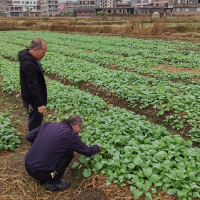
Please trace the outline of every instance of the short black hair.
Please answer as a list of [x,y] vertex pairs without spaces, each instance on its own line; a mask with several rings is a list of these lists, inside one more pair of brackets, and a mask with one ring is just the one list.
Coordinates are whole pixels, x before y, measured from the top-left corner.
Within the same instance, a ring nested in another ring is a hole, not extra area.
[[43,39],[39,38],[34,39],[31,43],[30,48],[31,49],[35,49],[33,48],[41,49],[42,47],[42,42],[45,42],[46,43]]
[[80,116],[76,115],[73,115],[68,118],[69,123],[73,126],[78,125],[82,125],[83,123],[82,118]]

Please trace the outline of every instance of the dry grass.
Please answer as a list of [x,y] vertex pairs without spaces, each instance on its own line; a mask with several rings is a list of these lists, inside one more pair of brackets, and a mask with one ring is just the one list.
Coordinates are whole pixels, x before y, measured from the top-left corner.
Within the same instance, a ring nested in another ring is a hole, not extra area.
[[[120,199],[124,199],[134,200],[133,196],[130,190],[129,186],[121,187],[117,184],[113,184],[107,188],[106,183],[106,176],[98,174],[97,175],[93,174],[90,178],[84,179],[77,189],[69,188],[66,190],[58,192],[50,192],[45,190],[43,186],[38,186],[27,174],[24,170],[19,170],[12,168],[6,168],[0,168],[0,172],[1,171],[9,170],[9,173],[0,173],[0,183],[5,183],[1,186],[0,190],[3,189],[3,192],[1,192],[1,199],[4,200],[10,199],[17,200],[32,200],[36,199],[41,200],[75,200],[80,199],[80,196],[86,196],[85,194],[92,191],[97,190],[102,191],[103,195],[102,199],[110,199],[115,200]],[[166,193],[167,192],[159,191],[154,195],[160,196],[155,199],[164,200],[175,200],[178,198],[175,196],[171,196]],[[138,200],[143,200],[146,198],[142,195]],[[151,192],[151,189],[148,190]],[[86,198],[81,198],[84,199]]]
[[[1,166],[0,171],[0,194],[1,200],[13,199],[20,200],[36,200],[34,199],[43,200],[53,200],[57,199],[64,200],[64,199],[69,200],[73,200],[77,193],[77,187],[73,186],[68,188],[67,190],[58,192],[54,192],[46,191],[45,189],[45,185],[38,185],[34,179],[28,175],[25,169],[24,164],[24,157],[26,153],[26,151],[22,151],[22,147],[21,150],[17,149],[15,153],[10,152],[4,155],[0,162]],[[71,179],[73,185],[77,182],[77,178],[73,180],[71,177],[72,176],[76,174],[70,174],[69,170],[70,170],[72,164],[72,162],[66,170],[64,177],[64,179],[68,178]],[[77,160],[79,158],[78,154],[75,154],[74,160]],[[81,176],[79,179],[82,180]]]
[[21,26],[30,27],[34,27],[32,26],[37,25],[37,22],[34,20],[25,20],[25,21],[21,23]]
[[0,30],[3,31],[14,30],[21,25],[21,22],[16,20],[7,20],[3,21],[0,21]]
[[145,16],[143,17],[92,17],[92,21],[90,17],[81,18],[67,17],[36,17],[28,18],[30,17],[14,18],[0,18],[0,29],[5,31],[10,30],[47,30],[54,31],[75,32],[79,32],[89,34],[101,34],[120,35],[135,36],[133,35],[154,36],[168,36],[198,38],[200,38],[200,17],[172,17],[157,19],[150,17]]

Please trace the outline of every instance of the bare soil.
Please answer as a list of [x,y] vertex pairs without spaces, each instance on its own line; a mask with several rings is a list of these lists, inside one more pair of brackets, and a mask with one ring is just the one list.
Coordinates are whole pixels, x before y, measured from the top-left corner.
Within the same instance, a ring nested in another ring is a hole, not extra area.
[[[181,68],[173,67],[169,67],[165,65],[161,65],[160,63],[159,67],[153,67],[156,69],[161,69],[165,71],[167,71],[171,73],[177,73],[184,72],[193,74],[200,74],[200,69],[194,68]],[[119,70],[120,72],[119,66],[116,64],[111,64],[113,65],[109,65],[108,68],[112,70]],[[147,73],[143,73],[139,75],[141,75],[146,76],[150,78],[154,78],[156,76],[152,75],[151,75]],[[130,69],[125,69],[125,71],[131,72],[135,72],[137,68],[133,67]],[[200,78],[196,77],[195,78],[191,78],[191,81],[195,81],[200,80]],[[176,81],[180,81],[177,79],[173,80]],[[197,75],[199,76],[200,76],[200,75]]]
[[171,67],[163,67],[162,69],[172,73],[180,73],[180,72],[195,73],[200,74],[200,69],[185,68],[181,68]]

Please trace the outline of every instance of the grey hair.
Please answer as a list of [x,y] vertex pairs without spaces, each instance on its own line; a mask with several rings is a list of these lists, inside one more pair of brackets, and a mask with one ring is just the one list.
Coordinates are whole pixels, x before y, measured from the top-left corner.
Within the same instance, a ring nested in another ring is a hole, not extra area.
[[30,48],[31,49],[35,49],[33,48],[41,49],[42,48],[42,44],[43,42],[46,43],[43,39],[39,38],[34,39],[31,43]]
[[73,126],[78,125],[82,125],[83,123],[82,118],[80,116],[76,115],[73,115],[68,118],[69,123]]

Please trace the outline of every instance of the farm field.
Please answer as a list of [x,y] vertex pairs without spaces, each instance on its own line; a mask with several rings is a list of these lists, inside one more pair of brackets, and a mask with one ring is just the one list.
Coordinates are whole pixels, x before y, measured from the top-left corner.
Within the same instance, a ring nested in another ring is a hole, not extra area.
[[[13,125],[18,131],[16,135],[21,132],[21,148],[16,148],[19,143],[18,137],[15,141],[9,141],[10,132],[6,131],[8,144],[2,144],[1,149],[16,149],[12,154],[5,150],[0,153],[6,159],[13,156],[17,153],[21,154],[19,161],[23,162],[23,157],[29,147],[24,139],[26,132],[26,116],[20,103],[19,66],[17,59],[17,52],[29,46],[31,40],[38,37],[45,39],[48,45],[48,51],[42,61],[42,65],[45,72],[48,90],[48,100],[47,113],[45,113],[45,121],[60,121],[74,114],[82,116],[85,124],[81,138],[88,145],[99,143],[102,147],[102,152],[90,158],[76,155],[73,164],[67,171],[64,178],[73,179],[73,173],[77,174],[77,178],[74,182],[82,182],[76,187],[72,187],[67,191],[50,194],[42,188],[37,189],[36,184],[30,189],[28,178],[21,163],[16,171],[23,177],[21,181],[17,177],[13,188],[11,183],[4,184],[5,174],[12,167],[6,167],[6,161],[2,161],[4,167],[0,176],[1,194],[6,198],[19,196],[23,199],[78,199],[82,191],[91,191],[92,184],[94,190],[96,184],[97,193],[93,192],[100,199],[198,199],[200,195],[200,152],[199,148],[200,136],[200,84],[199,80],[200,60],[200,43],[173,41],[136,39],[130,38],[91,36],[75,34],[74,35],[44,31],[0,31],[0,83],[2,96],[0,109],[2,109],[1,120],[10,116]],[[18,110],[23,121],[20,121],[17,117]],[[9,100],[15,104],[9,106]],[[6,122],[6,127],[10,123]],[[12,170],[12,180],[14,175]]]

